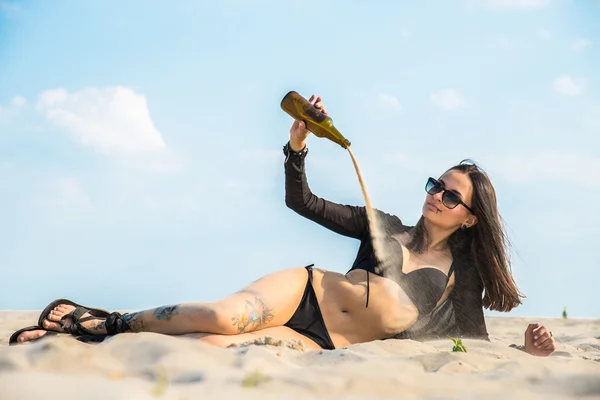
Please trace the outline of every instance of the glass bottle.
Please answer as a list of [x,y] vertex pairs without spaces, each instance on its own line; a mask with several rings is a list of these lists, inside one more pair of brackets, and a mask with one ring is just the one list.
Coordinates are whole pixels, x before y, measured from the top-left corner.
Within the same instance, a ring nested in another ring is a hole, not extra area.
[[307,129],[320,138],[326,138],[338,144],[344,148],[348,148],[351,144],[338,130],[334,125],[332,119],[327,115],[323,113],[298,93],[294,91],[291,91],[284,96],[281,102],[281,108],[292,117],[297,120],[305,122]]

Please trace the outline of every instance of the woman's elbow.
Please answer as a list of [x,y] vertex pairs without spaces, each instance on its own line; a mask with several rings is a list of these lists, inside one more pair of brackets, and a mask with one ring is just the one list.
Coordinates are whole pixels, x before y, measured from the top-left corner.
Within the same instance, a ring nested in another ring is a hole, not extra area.
[[300,208],[302,204],[292,197],[285,196],[285,204],[288,208],[293,210],[295,211]]

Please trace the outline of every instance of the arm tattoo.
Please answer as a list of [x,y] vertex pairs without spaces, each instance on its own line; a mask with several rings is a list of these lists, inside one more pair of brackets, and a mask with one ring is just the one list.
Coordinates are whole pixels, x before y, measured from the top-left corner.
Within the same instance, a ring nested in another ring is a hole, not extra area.
[[133,312],[135,313],[127,314],[123,315],[123,319],[125,323],[129,326],[129,329],[133,332],[140,332],[144,331],[145,327],[143,319],[143,312]]
[[154,310],[154,315],[157,320],[169,320],[174,316],[179,314],[179,305],[175,305],[171,306],[165,306],[159,307]]
[[[247,301],[246,302],[244,310],[241,315],[232,318],[233,326],[237,326],[238,332],[242,333],[262,328],[263,327],[274,318],[274,314],[273,310],[267,307],[259,298],[255,298],[254,303]],[[250,330],[246,329],[250,327]]]

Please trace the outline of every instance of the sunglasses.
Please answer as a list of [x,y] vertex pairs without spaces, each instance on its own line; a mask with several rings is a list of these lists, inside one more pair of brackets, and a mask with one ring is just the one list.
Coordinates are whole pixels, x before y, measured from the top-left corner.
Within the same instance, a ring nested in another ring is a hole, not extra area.
[[453,209],[459,205],[459,204],[465,207],[469,211],[474,214],[471,208],[464,203],[458,196],[457,194],[451,191],[445,189],[442,183],[435,179],[430,177],[427,182],[425,188],[427,193],[433,196],[434,195],[440,192],[443,192],[442,197],[442,203],[449,209]]

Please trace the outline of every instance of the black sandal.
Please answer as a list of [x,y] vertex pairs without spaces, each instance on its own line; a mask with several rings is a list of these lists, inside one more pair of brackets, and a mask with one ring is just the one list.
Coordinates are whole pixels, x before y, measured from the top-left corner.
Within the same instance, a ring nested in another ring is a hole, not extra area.
[[49,331],[42,327],[38,326],[28,326],[30,327],[23,328],[18,330],[12,334],[9,340],[9,344],[10,346],[14,345],[19,344],[18,340],[18,336],[23,333],[26,332],[38,330],[42,330],[47,332],[46,334],[35,339],[27,341],[27,343],[34,342],[44,338],[58,335],[58,332],[53,331]]
[[[72,301],[65,299],[57,299],[48,305],[42,312],[38,320],[38,325],[43,327],[43,322],[54,308],[59,305],[70,305],[76,307],[72,312],[64,315],[59,323],[61,327],[65,332],[75,336],[82,335],[107,336],[104,334],[97,334],[81,326],[81,323],[96,319],[105,319],[111,314],[105,310],[82,306]],[[65,319],[72,318],[72,324],[66,328],[65,324]],[[82,318],[82,316],[88,312],[90,316]]]

